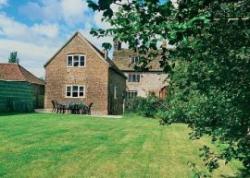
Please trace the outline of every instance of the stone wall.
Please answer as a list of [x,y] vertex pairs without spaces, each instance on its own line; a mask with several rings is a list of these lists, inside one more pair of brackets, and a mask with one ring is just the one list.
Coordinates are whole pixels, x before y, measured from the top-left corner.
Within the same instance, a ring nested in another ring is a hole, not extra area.
[[[168,86],[168,75],[161,72],[145,72],[143,73],[139,73],[140,75],[140,81],[139,83],[135,82],[128,82],[127,80],[127,90],[135,90],[138,92],[138,96],[145,97],[150,93],[154,93],[157,96],[159,96],[159,93],[162,88],[166,86]],[[128,77],[129,72],[127,72],[124,74]],[[133,73],[132,71],[131,73]]]

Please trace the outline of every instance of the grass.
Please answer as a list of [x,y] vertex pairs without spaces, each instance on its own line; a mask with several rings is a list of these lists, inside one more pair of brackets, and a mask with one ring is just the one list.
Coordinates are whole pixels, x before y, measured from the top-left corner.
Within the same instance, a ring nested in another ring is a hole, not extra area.
[[[33,177],[106,177],[119,177],[138,178],[142,177],[161,178],[165,177],[170,178],[179,178],[192,177],[193,173],[187,164],[188,160],[199,165],[199,169],[205,170],[199,154],[199,147],[210,142],[208,138],[192,141],[188,137],[189,130],[185,124],[174,124],[170,126],[160,126],[158,120],[147,119],[136,116],[127,116],[123,119],[93,118],[82,116],[47,114],[19,114],[15,115],[0,116],[0,177],[26,178]],[[241,165],[234,161],[226,166],[222,165],[220,169],[213,173],[213,177],[234,177]]]

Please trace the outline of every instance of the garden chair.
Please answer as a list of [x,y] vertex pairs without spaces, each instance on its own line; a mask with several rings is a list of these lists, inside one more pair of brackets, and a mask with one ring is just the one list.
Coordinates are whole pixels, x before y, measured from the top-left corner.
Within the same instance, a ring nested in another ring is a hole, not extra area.
[[50,101],[52,102],[53,108],[52,112],[61,113],[65,113],[65,106],[59,103],[55,100]]
[[52,112],[56,112],[57,110],[57,102],[54,100],[51,101],[53,107]]

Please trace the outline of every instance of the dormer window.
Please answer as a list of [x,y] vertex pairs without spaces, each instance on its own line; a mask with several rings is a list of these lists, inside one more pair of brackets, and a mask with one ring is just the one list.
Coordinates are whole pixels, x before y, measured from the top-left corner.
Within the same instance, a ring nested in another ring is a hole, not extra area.
[[86,62],[86,60],[85,62],[86,58],[85,55],[76,54],[74,55],[68,55],[67,58],[67,66],[70,67],[84,67]]
[[138,64],[140,61],[140,57],[138,56],[134,56],[131,58],[131,62],[134,64]]

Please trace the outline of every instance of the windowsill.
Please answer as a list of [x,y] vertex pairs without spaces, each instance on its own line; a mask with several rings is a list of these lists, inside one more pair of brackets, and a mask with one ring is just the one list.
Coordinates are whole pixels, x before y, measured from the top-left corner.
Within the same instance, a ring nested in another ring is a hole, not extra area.
[[80,99],[87,98],[85,96],[81,97],[67,97],[67,96],[64,98],[69,99]]
[[67,66],[67,68],[85,68],[87,66]]

